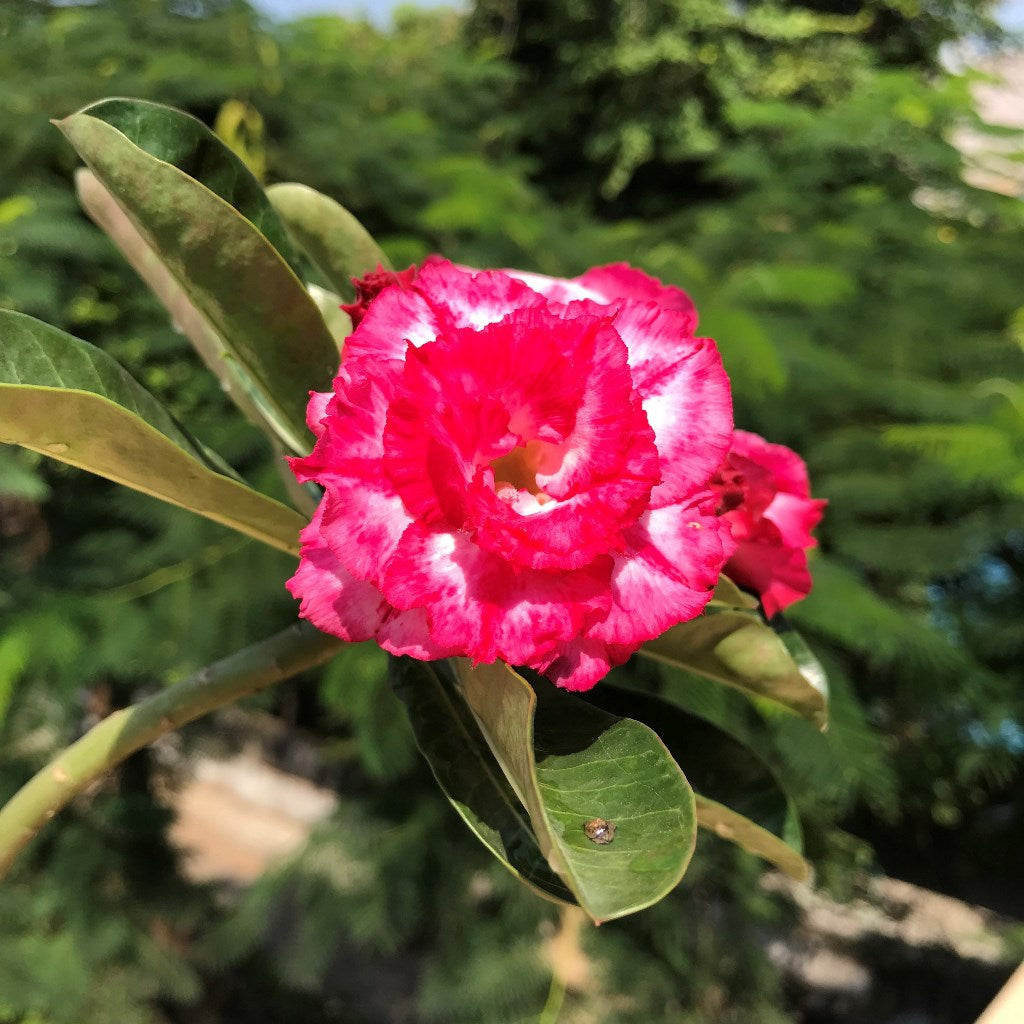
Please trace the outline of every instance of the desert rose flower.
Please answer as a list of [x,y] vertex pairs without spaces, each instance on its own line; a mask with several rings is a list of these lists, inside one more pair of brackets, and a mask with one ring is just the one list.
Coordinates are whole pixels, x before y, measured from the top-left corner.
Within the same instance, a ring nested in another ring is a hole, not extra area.
[[712,483],[719,496],[719,511],[728,523],[738,547],[725,567],[725,573],[739,585],[759,595],[769,618],[808,594],[812,584],[805,551],[817,544],[810,532],[821,519],[826,501],[811,499],[806,465],[796,453],[784,446],[767,442],[757,434],[735,430],[732,448]]
[[414,274],[365,282],[360,323],[348,340],[332,394],[312,394],[307,419],[318,440],[310,456],[291,462],[298,479],[322,484],[325,496],[302,538],[301,564],[289,585],[306,619],[351,642],[373,638],[388,651],[427,660],[456,655],[533,667],[563,687],[585,690],[649,639],[701,612],[734,545],[708,482],[728,451],[732,435],[730,387],[713,341],[693,338],[694,310],[686,295],[626,266],[601,268],[571,282],[500,271],[477,272],[432,257]]

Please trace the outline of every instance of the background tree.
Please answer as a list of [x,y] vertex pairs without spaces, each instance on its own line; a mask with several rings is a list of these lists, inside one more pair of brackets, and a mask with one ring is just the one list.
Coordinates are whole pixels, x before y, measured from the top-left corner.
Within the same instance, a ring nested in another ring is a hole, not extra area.
[[[271,25],[234,0],[0,5],[0,104],[0,301],[106,347],[249,477],[273,487],[272,455],[234,415],[132,273],[78,211],[69,179],[75,158],[47,122],[105,94],[132,94],[184,107],[214,126],[268,181],[302,180],[347,203],[401,266],[435,250],[462,262],[573,274],[594,263],[628,259],[690,290],[733,370],[738,422],[806,453],[818,495],[830,498],[813,595],[792,614],[825,660],[833,682],[833,728],[818,739],[683,677],[631,665],[619,675],[628,685],[667,689],[757,745],[804,797],[801,808],[823,879],[847,884],[868,837],[893,871],[1012,909],[1021,892],[1005,865],[926,852],[1003,847],[1022,802],[1013,772],[1020,747],[1020,412],[1021,214],[1015,203],[965,187],[948,129],[971,116],[966,84],[938,62],[941,43],[983,26],[988,4],[810,4],[478,2],[468,22],[453,12],[404,13],[390,32],[329,16]],[[373,648],[355,647],[316,679],[269,697],[265,704],[318,739],[324,776],[342,792],[342,809],[295,864],[260,882],[226,913],[176,875],[154,782],[174,773],[147,754],[43,837],[0,897],[0,1020],[83,1021],[129,1020],[246,1020],[279,1005],[310,1020],[495,1021],[531,1018],[559,991],[540,952],[555,929],[570,927],[494,868],[435,794]],[[91,717],[283,625],[294,613],[282,586],[291,563],[217,527],[72,471],[0,449],[0,797],[8,794]],[[755,887],[757,865],[723,847],[704,856],[672,900],[586,937],[592,981],[565,999],[562,1020],[779,1021],[790,1019],[757,929],[785,922],[787,908]]]

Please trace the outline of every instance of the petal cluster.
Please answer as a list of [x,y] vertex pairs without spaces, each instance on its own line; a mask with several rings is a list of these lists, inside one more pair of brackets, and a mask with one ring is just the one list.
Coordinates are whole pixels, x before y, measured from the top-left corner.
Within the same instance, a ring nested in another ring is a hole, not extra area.
[[719,497],[718,510],[730,527],[737,546],[724,571],[739,585],[758,594],[768,617],[772,616],[808,594],[812,584],[806,552],[817,543],[810,532],[821,519],[827,501],[811,498],[806,465],[796,453],[782,445],[769,443],[757,434],[735,430],[732,448],[711,483]]
[[714,342],[694,337],[697,316],[687,295],[625,265],[597,268],[572,281],[510,271],[474,271],[432,257],[414,274],[375,278],[359,292],[359,316],[330,395],[312,395],[307,418],[318,440],[310,456],[292,462],[298,480],[320,483],[325,497],[303,536],[300,566],[288,587],[302,602],[301,613],[322,629],[350,641],[374,638],[392,653],[428,659],[459,655],[531,666],[568,689],[586,689],[650,638],[700,613],[734,544],[710,482],[733,441],[730,388]]

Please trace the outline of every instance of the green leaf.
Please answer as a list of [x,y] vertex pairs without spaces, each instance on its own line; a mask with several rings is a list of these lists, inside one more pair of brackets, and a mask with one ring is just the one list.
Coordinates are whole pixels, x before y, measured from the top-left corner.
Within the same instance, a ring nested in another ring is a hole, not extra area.
[[695,790],[697,824],[774,864],[796,880],[808,880],[812,870],[802,855],[802,832],[795,808],[769,767],[743,743],[706,719],[650,694],[602,683],[583,696],[586,701],[610,713],[635,719],[650,726],[665,744]]
[[823,673],[809,675],[804,673],[778,635],[753,613],[730,608],[718,611],[710,606],[708,613],[673,627],[659,637],[644,644],[639,653],[669,665],[691,671],[761,698],[765,698],[804,716],[822,730],[827,727],[827,685]]
[[330,198],[302,184],[282,183],[267,188],[267,196],[285,223],[291,235],[321,273],[334,291],[346,297],[354,296],[352,278],[359,277],[381,265],[388,270],[391,266],[385,254],[358,220],[342,206]]
[[719,611],[724,610],[750,612],[757,616],[757,610],[759,603],[757,598],[741,590],[733,581],[723,574],[721,574],[715,587],[709,606],[709,610]]
[[166,309],[175,327],[188,338],[207,367],[219,380],[223,390],[252,424],[262,429],[269,427],[274,434],[274,412],[267,408],[259,389],[239,362],[231,357],[229,348],[208,319],[191,301],[185,291],[113,197],[89,170],[80,167],[74,177],[80,204],[97,226],[101,228]]
[[339,296],[332,292],[311,283],[306,286],[318,308],[339,350],[343,348],[344,342],[353,330],[351,319],[346,311],[341,309],[341,300]]
[[306,522],[296,512],[247,486],[220,460],[189,436],[156,400],[109,356],[92,346],[33,318],[9,311],[0,311],[0,442],[18,444],[197,513],[289,553],[298,553],[298,533]]
[[827,696],[829,692],[828,677],[823,666],[799,632],[788,623],[780,613],[772,619],[773,628],[783,643],[802,675],[819,691]]
[[[572,891],[580,906],[598,923],[640,910],[660,900],[680,881],[692,855],[696,830],[694,797],[687,781],[655,733],[643,724],[608,714],[538,678],[535,687],[503,663],[475,666],[459,658],[454,666],[460,689],[496,759],[530,817],[539,848]],[[600,845],[589,838],[584,826],[598,818],[615,824],[613,841]]]
[[237,359],[259,389],[281,439],[294,451],[306,451],[311,443],[304,423],[309,390],[327,390],[337,366],[337,349],[319,311],[295,273],[296,259],[289,263],[290,245],[277,217],[255,179],[232,152],[196,119],[173,109],[138,100],[110,99],[92,105],[56,123],[102,184],[110,192],[198,310],[223,340],[227,358]]
[[391,658],[390,667],[391,682],[398,697],[405,703],[417,743],[446,797],[474,833],[506,867],[542,896],[561,902],[575,904],[572,893],[549,866],[534,835],[529,816],[504,775],[455,681],[449,662],[422,662],[407,658]]

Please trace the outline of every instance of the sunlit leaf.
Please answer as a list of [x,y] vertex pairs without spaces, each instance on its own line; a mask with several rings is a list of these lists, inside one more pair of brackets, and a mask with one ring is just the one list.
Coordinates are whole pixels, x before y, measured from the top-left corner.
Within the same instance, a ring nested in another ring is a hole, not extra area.
[[160,260],[224,342],[228,358],[237,359],[258,388],[280,438],[295,451],[307,451],[312,442],[304,425],[309,390],[326,390],[337,367],[337,349],[315,303],[296,275],[297,257],[287,259],[292,247],[277,217],[255,179],[234,154],[194,117],[145,101],[115,99],[98,102],[56,123],[103,185],[111,193]]
[[802,832],[795,808],[769,767],[739,740],[702,717],[652,695],[602,683],[586,694],[584,699],[610,713],[633,718],[650,726],[665,744],[695,790],[697,824],[767,860],[797,880],[807,880],[811,868],[802,856]]
[[221,461],[189,436],[160,404],[109,356],[92,346],[35,319],[9,311],[0,311],[0,442],[20,445],[197,513],[287,552],[298,553],[298,533],[306,522],[296,512],[247,486]]
[[712,608],[710,613],[673,627],[659,637],[645,643],[639,653],[670,665],[696,673],[762,698],[766,698],[807,718],[821,729],[827,726],[827,687],[823,673],[808,675],[803,672],[780,637],[757,616],[747,612],[726,609],[715,614]]
[[[692,856],[696,830],[694,796],[685,778],[655,733],[641,723],[604,712],[538,678],[533,686],[505,664],[473,666],[460,658],[454,664],[459,685],[491,750],[530,816],[538,846],[595,922],[621,917],[656,903],[677,885]],[[594,841],[596,824],[609,823],[613,837],[610,842]]]
[[387,257],[359,221],[339,203],[307,186],[294,183],[281,183],[268,188],[267,195],[296,241],[335,291],[348,298],[354,294],[352,279],[359,277],[381,265],[386,269],[391,268]]

